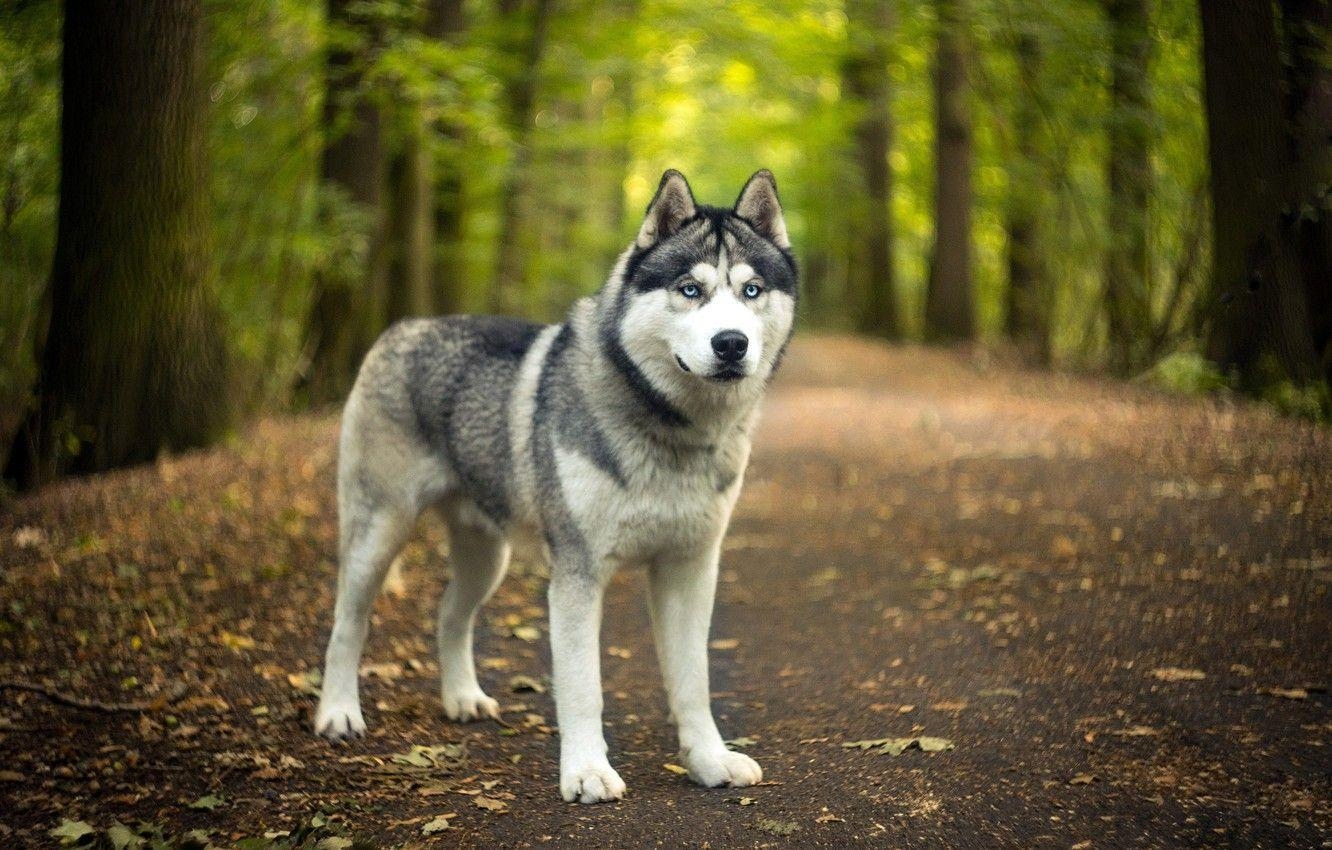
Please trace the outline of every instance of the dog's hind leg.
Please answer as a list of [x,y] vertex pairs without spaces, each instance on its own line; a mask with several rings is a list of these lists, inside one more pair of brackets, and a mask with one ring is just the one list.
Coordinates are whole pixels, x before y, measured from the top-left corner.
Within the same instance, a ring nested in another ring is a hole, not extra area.
[[[315,721],[315,732],[333,739],[361,735],[366,729],[359,702],[358,673],[372,608],[390,564],[409,536],[416,518],[411,511],[385,500],[365,506],[355,496],[342,499],[344,505],[339,577],[333,627],[326,653],[321,698]],[[346,510],[350,504],[356,510]]]
[[473,632],[477,611],[499,585],[506,571],[510,553],[509,542],[480,518],[468,516],[468,507],[458,506],[446,510],[450,541],[449,555],[453,574],[440,601],[437,624],[437,644],[441,677],[441,693],[445,713],[451,719],[464,722],[476,719],[500,717],[498,703],[483,692],[476,677],[473,653]]

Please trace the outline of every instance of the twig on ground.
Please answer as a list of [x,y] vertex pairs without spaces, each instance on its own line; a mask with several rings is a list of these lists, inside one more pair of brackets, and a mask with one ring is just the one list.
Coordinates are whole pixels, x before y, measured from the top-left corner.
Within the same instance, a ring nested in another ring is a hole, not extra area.
[[189,687],[183,682],[179,682],[166,692],[149,701],[129,703],[114,703],[91,699],[84,699],[66,694],[49,687],[30,682],[15,680],[0,680],[0,691],[7,690],[25,691],[38,694],[57,704],[77,709],[105,713],[141,713],[158,711],[183,697]]

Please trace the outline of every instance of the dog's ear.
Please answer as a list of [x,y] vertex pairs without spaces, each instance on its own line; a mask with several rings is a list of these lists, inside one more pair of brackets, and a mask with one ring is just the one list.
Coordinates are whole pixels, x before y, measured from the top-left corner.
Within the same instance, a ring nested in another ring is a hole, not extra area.
[[646,212],[645,219],[636,239],[636,245],[640,248],[648,248],[674,234],[683,223],[695,215],[696,207],[691,190],[683,174],[670,168],[663,175],[657,191]]
[[789,249],[790,245],[773,175],[769,170],[763,169],[756,172],[747,182],[741,191],[733,212],[748,223],[761,235],[783,249]]

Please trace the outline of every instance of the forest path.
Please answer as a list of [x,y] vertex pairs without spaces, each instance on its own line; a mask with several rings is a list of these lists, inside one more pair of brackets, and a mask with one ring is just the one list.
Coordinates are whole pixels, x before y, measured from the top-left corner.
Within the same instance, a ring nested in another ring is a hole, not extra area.
[[[1332,846],[1332,669],[1332,433],[1246,405],[1172,398],[1122,383],[1010,370],[961,354],[835,338],[798,340],[770,397],[742,499],[726,545],[712,642],[714,704],[723,729],[764,765],[766,784],[750,789],[700,790],[665,766],[676,760],[648,632],[641,574],[618,575],[609,594],[603,661],[611,758],[631,790],[620,804],[578,808],[558,800],[551,694],[514,689],[548,680],[542,577],[518,564],[477,628],[482,682],[503,703],[507,725],[452,725],[440,715],[431,631],[441,580],[438,530],[427,525],[406,552],[406,598],[379,600],[362,688],[371,735],[333,746],[309,734],[311,671],[321,660],[334,583],[334,417],[267,419],[230,447],[162,461],[155,466],[61,485],[9,505],[0,523],[0,679],[42,682],[64,694],[154,702],[146,711],[105,714],[58,706],[32,693],[0,693],[0,844],[39,845],[62,819],[210,828],[218,845],[328,816],[312,837],[345,830],[378,846],[414,841],[466,846],[894,846],[899,847]],[[922,735],[949,739],[953,750],[898,754],[843,747],[846,742]]]

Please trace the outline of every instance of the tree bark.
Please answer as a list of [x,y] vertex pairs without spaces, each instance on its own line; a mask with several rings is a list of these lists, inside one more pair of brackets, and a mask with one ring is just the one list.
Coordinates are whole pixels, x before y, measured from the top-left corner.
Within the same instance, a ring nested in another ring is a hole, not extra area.
[[1108,189],[1109,244],[1106,257],[1105,282],[1110,367],[1123,374],[1143,367],[1151,334],[1150,258],[1147,239],[1149,194],[1152,181],[1151,162],[1152,118],[1149,85],[1149,67],[1152,56],[1149,0],[1107,0],[1106,9],[1112,33],[1111,117],[1109,126]]
[[[432,158],[433,183],[431,194],[433,233],[431,280],[431,310],[441,313],[456,313],[464,310],[466,296],[462,258],[464,181],[460,160],[460,150],[464,137],[463,127],[455,121],[444,119],[438,126],[438,133],[449,143],[446,156]],[[427,15],[423,30],[426,36],[457,45],[467,26],[463,0],[427,0]]]
[[1207,344],[1208,357],[1238,375],[1242,386],[1255,393],[1287,380],[1299,386],[1327,379],[1326,337],[1321,341],[1314,335],[1326,332],[1329,274],[1325,224],[1328,182],[1332,180],[1328,135],[1332,125],[1332,92],[1325,70],[1300,83],[1298,61],[1289,77],[1282,63],[1282,42],[1326,12],[1326,3],[1283,3],[1284,20],[1278,21],[1271,4],[1260,0],[1226,3],[1200,2],[1213,205],[1214,282],[1217,304]]
[[389,165],[390,197],[388,219],[388,279],[386,303],[386,324],[408,317],[429,315],[432,311],[431,284],[431,250],[433,239],[433,226],[430,167],[419,116],[414,106],[408,105],[415,123],[415,128],[405,134]]
[[935,190],[936,232],[928,285],[925,315],[926,338],[933,340],[971,339],[974,335],[974,295],[971,273],[972,145],[967,74],[968,48],[961,0],[936,0],[938,27],[935,74],[936,145]]
[[206,91],[202,75],[202,0],[70,0],[65,7],[62,68],[61,181],[56,245],[47,302],[49,323],[41,356],[36,403],[12,449],[6,472],[20,487],[35,487],[66,473],[88,473],[151,460],[160,452],[207,444],[226,425],[231,411],[226,346],[208,278],[211,269],[206,148]]
[[864,202],[855,206],[856,219],[851,222],[850,284],[859,304],[857,320],[861,332],[889,338],[899,337],[900,327],[894,281],[892,230],[892,177],[889,159],[893,131],[890,111],[889,40],[893,25],[892,5],[886,0],[852,0],[848,4],[849,47],[843,70],[845,88],[856,115],[853,129],[856,151],[857,183],[851,196],[862,195]]
[[366,219],[366,254],[357,273],[349,274],[334,268],[323,268],[316,276],[314,302],[308,329],[311,357],[306,388],[309,402],[318,404],[340,399],[352,385],[362,355],[384,324],[384,299],[386,286],[383,209],[383,161],[380,112],[363,92],[364,43],[374,39],[371,25],[358,8],[357,0],[329,0],[328,13],[330,25],[343,27],[363,40],[362,50],[339,45],[328,50],[324,122],[327,139],[321,161],[321,178],[325,186],[360,210]]
[[531,136],[541,61],[544,53],[552,0],[532,0],[530,11],[525,16],[519,0],[501,0],[500,8],[510,32],[523,32],[524,36],[516,46],[515,52],[521,55],[521,65],[506,86],[506,115],[514,150],[501,190],[501,203],[495,274],[490,297],[491,309],[499,313],[520,313],[534,294],[526,291],[521,220],[531,155]]
[[1034,32],[1019,33],[1015,49],[1018,71],[1017,105],[1014,116],[1015,162],[1011,170],[1007,218],[1008,241],[1007,250],[1008,281],[1005,332],[1025,359],[1042,364],[1050,362],[1049,299],[1051,294],[1044,264],[1042,222],[1046,177],[1043,152],[1039,140],[1040,118],[1035,100],[1041,72],[1042,56],[1041,46]]

